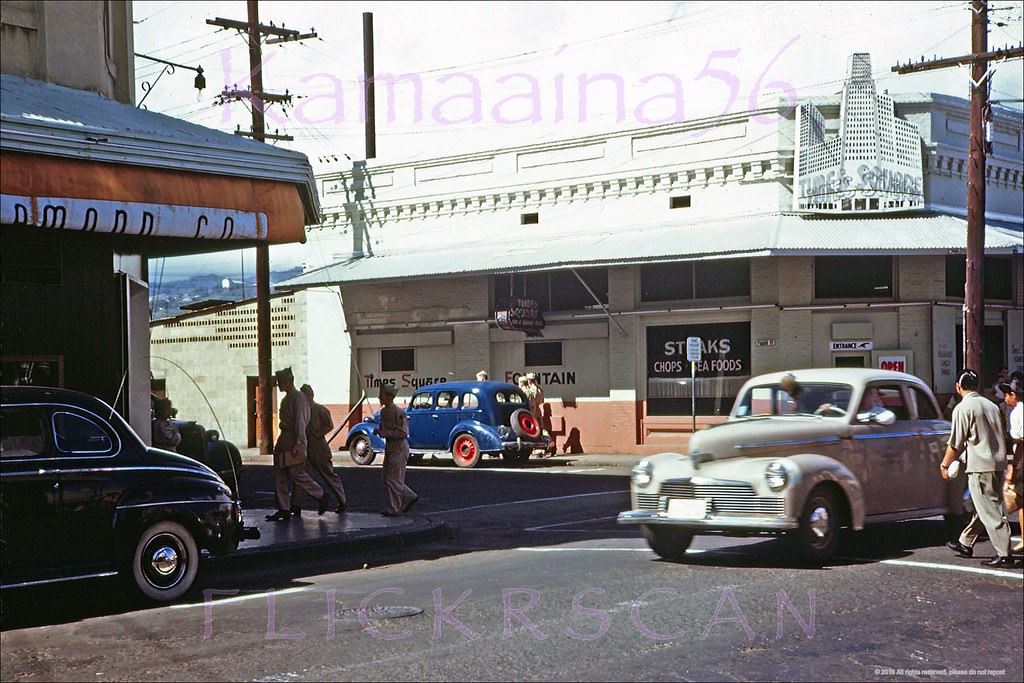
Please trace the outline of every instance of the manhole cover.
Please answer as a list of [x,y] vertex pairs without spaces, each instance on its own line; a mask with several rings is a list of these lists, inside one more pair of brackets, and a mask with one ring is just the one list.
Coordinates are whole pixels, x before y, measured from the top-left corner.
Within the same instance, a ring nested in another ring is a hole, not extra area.
[[346,618],[356,620],[360,620],[360,612],[365,613],[365,619],[373,621],[403,618],[415,616],[423,613],[423,609],[410,606],[371,606],[363,610],[357,608],[343,609],[337,610],[336,614],[338,618]]

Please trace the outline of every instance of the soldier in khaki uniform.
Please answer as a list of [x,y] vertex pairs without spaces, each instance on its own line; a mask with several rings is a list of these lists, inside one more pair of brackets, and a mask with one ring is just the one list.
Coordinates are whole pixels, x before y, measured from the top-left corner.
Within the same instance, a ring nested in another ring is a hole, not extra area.
[[275,491],[278,509],[275,513],[266,517],[267,521],[286,521],[292,516],[300,516],[301,508],[293,502],[289,505],[289,480],[318,501],[320,515],[326,510],[326,499],[323,489],[306,472],[307,441],[306,430],[309,420],[309,406],[306,398],[295,386],[291,368],[286,368],[275,373],[276,384],[285,392],[279,411],[279,434],[274,450]]
[[307,450],[306,471],[315,479],[317,475],[335,495],[339,504],[335,511],[340,514],[347,510],[347,498],[342,481],[333,467],[331,449],[325,437],[334,427],[330,410],[314,401],[314,392],[310,384],[303,384],[300,390],[307,400],[310,407],[310,418],[306,429],[307,441]]
[[388,494],[388,506],[383,513],[386,516],[397,516],[409,511],[419,499],[418,495],[405,484],[405,474],[409,454],[408,437],[409,429],[407,417],[403,410],[393,403],[397,393],[394,385],[384,384],[379,389],[379,399],[382,405],[380,413],[380,427],[373,432],[386,440],[383,468],[383,478]]
[[982,529],[986,530],[997,553],[996,557],[981,563],[990,566],[1009,567],[1014,565],[1010,553],[1010,529],[1001,511],[999,471],[1005,458],[1005,442],[999,407],[978,393],[980,383],[977,372],[965,368],[956,385],[956,392],[963,398],[952,413],[952,429],[940,470],[943,480],[951,479],[947,469],[965,446],[967,454],[966,470],[969,490],[976,511],[957,541],[948,541],[947,546],[963,557],[973,557],[973,547]]

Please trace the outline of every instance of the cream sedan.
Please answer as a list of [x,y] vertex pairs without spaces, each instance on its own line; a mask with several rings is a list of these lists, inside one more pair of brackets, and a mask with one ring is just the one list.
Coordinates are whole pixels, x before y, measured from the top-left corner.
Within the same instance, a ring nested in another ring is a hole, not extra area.
[[727,422],[694,434],[687,453],[662,453],[639,461],[631,471],[631,510],[619,514],[618,523],[640,525],[651,548],[663,558],[682,559],[695,534],[758,535],[788,535],[794,551],[807,562],[823,563],[835,552],[840,527],[861,530],[866,524],[961,513],[965,477],[944,483],[938,469],[950,430],[929,387],[913,375],[882,370],[836,368],[774,373],[753,378],[743,385]]

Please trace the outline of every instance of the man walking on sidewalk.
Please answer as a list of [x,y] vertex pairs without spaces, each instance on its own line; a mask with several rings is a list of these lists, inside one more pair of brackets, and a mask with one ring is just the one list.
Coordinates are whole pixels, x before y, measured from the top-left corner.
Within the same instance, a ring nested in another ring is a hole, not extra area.
[[394,404],[397,391],[392,384],[382,384],[379,391],[379,397],[382,407],[380,413],[380,427],[373,432],[386,440],[383,468],[383,477],[388,496],[388,506],[383,514],[387,516],[397,516],[409,511],[418,501],[419,496],[405,484],[405,475],[409,452],[409,448],[407,439],[409,431],[407,416],[401,408]]
[[303,384],[300,390],[307,400],[310,407],[310,417],[306,431],[307,439],[307,452],[306,470],[315,480],[317,475],[335,495],[339,504],[335,511],[339,514],[344,513],[347,507],[347,497],[341,480],[333,467],[331,449],[325,437],[334,427],[330,410],[314,401],[314,392],[310,384]]
[[286,521],[292,515],[299,517],[302,509],[294,503],[289,504],[288,482],[292,481],[309,495],[318,500],[320,515],[326,510],[326,499],[323,489],[306,473],[307,441],[306,430],[309,420],[310,410],[306,397],[295,388],[291,367],[275,372],[276,383],[285,393],[279,409],[279,436],[274,448],[275,491],[278,509],[275,513],[266,517],[267,521]]
[[947,546],[963,557],[972,557],[974,545],[982,529],[986,530],[997,553],[996,557],[981,563],[989,566],[1010,567],[1014,565],[1010,553],[1010,534],[1009,525],[1002,515],[1000,500],[1001,483],[999,474],[1005,454],[1005,440],[998,406],[978,393],[980,382],[976,372],[966,368],[961,374],[955,387],[962,400],[953,410],[952,429],[940,470],[943,480],[951,479],[947,469],[965,446],[967,454],[966,470],[969,489],[975,512],[957,541],[948,541]]

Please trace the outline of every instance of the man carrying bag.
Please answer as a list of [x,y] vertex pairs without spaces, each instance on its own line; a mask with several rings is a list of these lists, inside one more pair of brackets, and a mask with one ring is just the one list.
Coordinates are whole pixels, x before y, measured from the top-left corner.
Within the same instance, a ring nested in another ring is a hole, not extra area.
[[295,386],[291,367],[275,372],[276,383],[285,393],[279,409],[279,435],[274,448],[274,463],[275,491],[278,510],[265,518],[269,521],[287,521],[292,515],[299,517],[302,509],[297,505],[289,503],[289,481],[293,482],[310,496],[318,500],[320,515],[326,511],[326,499],[323,489],[306,471],[307,443],[306,431],[310,415],[310,409],[307,399]]

